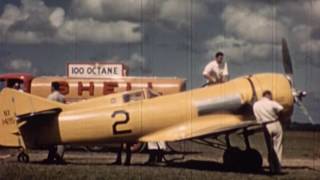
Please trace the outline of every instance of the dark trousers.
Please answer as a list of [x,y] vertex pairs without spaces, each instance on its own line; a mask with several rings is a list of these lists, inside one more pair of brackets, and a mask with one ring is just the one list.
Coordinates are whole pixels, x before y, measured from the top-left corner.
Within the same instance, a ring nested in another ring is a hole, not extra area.
[[[131,143],[126,143],[125,154],[126,152],[126,158],[124,164],[126,165],[130,165],[131,161]],[[124,143],[121,143],[120,147],[117,153],[117,157],[115,163],[116,164],[122,164],[122,152],[124,148]]]
[[147,162],[147,164],[152,164],[162,162],[162,161],[164,157],[164,151],[160,149],[156,150],[148,150],[149,154],[149,158]]
[[63,145],[53,145],[48,148],[49,151],[47,159],[49,161],[62,161],[63,159],[64,153],[64,149],[65,149]]

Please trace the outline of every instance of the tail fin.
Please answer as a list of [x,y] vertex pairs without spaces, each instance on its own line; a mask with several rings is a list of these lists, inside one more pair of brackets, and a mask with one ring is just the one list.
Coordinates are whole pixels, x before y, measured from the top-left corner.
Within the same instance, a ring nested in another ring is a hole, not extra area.
[[63,104],[32,95],[14,90],[5,88],[0,93],[0,121],[1,119],[0,126],[0,146],[19,147],[24,146],[23,140],[22,140],[19,128],[23,122],[18,122],[17,119],[18,116],[25,116],[29,114],[34,114],[38,112],[41,112],[53,109],[64,109],[64,104]]

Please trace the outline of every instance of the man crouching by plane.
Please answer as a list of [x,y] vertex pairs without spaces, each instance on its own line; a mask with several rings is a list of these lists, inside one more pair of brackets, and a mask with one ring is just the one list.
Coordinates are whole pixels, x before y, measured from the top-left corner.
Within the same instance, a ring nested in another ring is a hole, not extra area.
[[205,67],[202,74],[203,74],[204,78],[208,79],[207,80],[207,83],[204,85],[209,85],[221,83],[228,81],[229,78],[228,67],[227,63],[224,60],[224,54],[221,52],[217,52],[215,56],[215,59],[208,63]]
[[283,105],[282,107],[278,102],[272,100],[272,95],[271,91],[268,91],[268,90],[263,92],[263,96],[260,100],[255,103],[253,107],[254,113],[258,122],[263,123],[267,123],[264,131],[266,136],[267,144],[269,150],[268,159],[270,167],[270,171],[273,173],[281,173],[282,146],[283,133],[280,121],[279,122],[279,117],[280,113],[283,109]]
[[[63,160],[64,150],[64,145],[53,145],[49,147],[49,151],[47,159],[46,159],[42,162],[47,163],[52,163],[63,164],[66,162]],[[60,85],[58,82],[54,82],[51,84],[52,92],[48,97],[49,100],[56,101],[61,103],[65,103],[65,97],[61,94],[59,90],[60,89]]]

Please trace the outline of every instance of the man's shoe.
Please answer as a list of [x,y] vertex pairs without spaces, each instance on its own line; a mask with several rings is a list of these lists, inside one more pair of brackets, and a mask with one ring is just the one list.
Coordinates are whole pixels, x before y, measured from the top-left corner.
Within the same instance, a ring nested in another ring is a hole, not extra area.
[[56,159],[56,164],[63,165],[63,164],[67,164],[65,160],[61,159],[57,160]]
[[156,162],[155,161],[151,161],[149,160],[145,162],[144,165],[152,166],[156,165]]
[[112,165],[121,165],[121,161],[116,161],[112,163],[110,164]]
[[272,175],[283,175],[284,174],[281,170],[277,170],[271,169],[270,172]]
[[41,161],[41,163],[46,164],[54,164],[56,162],[54,160],[48,159],[43,159],[45,160]]

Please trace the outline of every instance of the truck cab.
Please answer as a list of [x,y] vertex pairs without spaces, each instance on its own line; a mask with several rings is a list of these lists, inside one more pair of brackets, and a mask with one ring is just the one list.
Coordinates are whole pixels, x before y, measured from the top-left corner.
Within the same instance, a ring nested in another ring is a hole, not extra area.
[[27,73],[8,73],[6,74],[1,74],[0,77],[0,91],[4,88],[13,88],[16,83],[18,83],[23,91],[26,92],[30,93],[31,87],[31,82],[33,78],[33,77],[31,74]]

